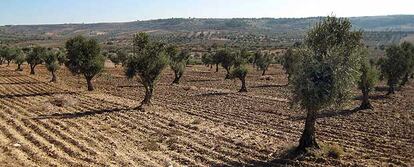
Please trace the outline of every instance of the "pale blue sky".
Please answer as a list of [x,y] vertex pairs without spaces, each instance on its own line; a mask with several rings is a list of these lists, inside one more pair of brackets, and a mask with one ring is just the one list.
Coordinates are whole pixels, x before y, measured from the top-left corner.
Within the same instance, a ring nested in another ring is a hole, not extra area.
[[296,17],[325,16],[333,13],[338,16],[367,16],[380,15],[403,14],[414,14],[414,0],[0,0],[0,25],[13,24],[44,24],[67,23],[119,22],[128,21],[178,17],[183,18],[193,17],[202,18],[230,18],[239,17],[250,18],[271,17],[275,18],[284,17]]

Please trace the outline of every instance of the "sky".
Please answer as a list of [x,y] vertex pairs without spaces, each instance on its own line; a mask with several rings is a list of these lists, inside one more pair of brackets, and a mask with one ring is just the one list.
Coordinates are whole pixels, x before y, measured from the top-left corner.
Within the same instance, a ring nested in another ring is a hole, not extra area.
[[333,14],[339,17],[364,16],[389,15],[398,14],[414,14],[414,0],[0,0],[0,25],[45,24],[82,23],[117,22],[170,18],[186,18],[190,17],[194,18],[258,18],[267,17],[274,18],[324,16]]

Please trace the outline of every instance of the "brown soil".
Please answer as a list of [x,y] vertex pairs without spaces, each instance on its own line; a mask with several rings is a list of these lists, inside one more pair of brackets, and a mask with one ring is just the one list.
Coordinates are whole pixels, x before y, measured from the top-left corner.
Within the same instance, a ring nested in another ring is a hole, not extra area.
[[308,157],[297,160],[280,159],[282,152],[298,142],[304,122],[304,113],[290,107],[291,93],[286,85],[286,77],[279,66],[273,66],[268,73],[272,80],[260,79],[261,71],[252,70],[247,80],[249,93],[237,93],[241,83],[237,80],[224,80],[225,73],[222,69],[218,74],[204,66],[195,66],[189,67],[180,85],[170,85],[174,75],[168,70],[162,75],[153,100],[154,106],[143,112],[135,109],[143,98],[144,91],[136,79],[128,80],[124,77],[122,67],[109,68],[93,81],[97,91],[87,93],[85,79],[70,74],[64,67],[58,73],[59,83],[48,83],[50,75],[43,66],[38,67],[36,76],[29,76],[27,65],[22,73],[14,71],[15,66],[7,67],[2,66],[0,70],[0,142],[0,166],[283,166],[414,166],[414,150],[414,81],[393,96],[384,98],[384,87],[380,86],[372,96],[375,110],[353,111],[359,104],[359,100],[354,100],[347,110],[322,112],[317,122],[317,140],[325,144],[339,145],[345,152],[340,160],[326,157]]

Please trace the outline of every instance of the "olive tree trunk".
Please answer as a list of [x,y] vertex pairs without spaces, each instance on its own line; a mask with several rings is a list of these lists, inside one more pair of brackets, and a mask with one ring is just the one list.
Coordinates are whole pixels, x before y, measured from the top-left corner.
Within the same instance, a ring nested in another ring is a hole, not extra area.
[[151,99],[153,94],[153,86],[151,85],[147,86],[143,86],[145,87],[145,96],[143,101],[142,101],[140,106],[143,107],[143,106],[147,106],[152,105]]
[[230,74],[230,69],[227,69],[226,67],[226,74],[225,79],[230,79],[231,75]]
[[400,86],[405,86],[407,83],[409,79],[409,75],[410,74],[406,73],[401,82]]
[[239,92],[247,92],[246,83],[245,78],[240,78],[241,82],[241,90],[240,88]]
[[182,76],[183,75],[176,72],[173,74],[175,74],[175,78],[173,82],[171,83],[174,84],[179,84],[180,80]]
[[21,69],[21,64],[17,64],[17,67],[16,71],[23,71],[22,67]]
[[368,109],[373,109],[373,107],[370,102],[369,99],[369,93],[368,89],[364,88],[362,90],[362,102],[359,108],[359,109],[363,110]]
[[85,76],[87,83],[88,91],[93,91],[94,89],[92,82],[92,78],[94,77],[86,76]]
[[388,90],[387,95],[394,94],[395,94],[395,84],[391,83],[390,82],[389,80],[388,86],[389,86]]
[[57,81],[57,77],[56,76],[55,71],[51,71],[52,77],[51,81],[49,82],[56,82]]
[[216,71],[214,72],[218,72],[219,70],[219,64],[216,64]]
[[30,71],[31,69],[30,73],[31,75],[35,75],[35,69],[36,65],[30,65]]
[[307,115],[304,130],[301,137],[299,141],[299,146],[297,147],[297,151],[306,152],[307,148],[319,148],[319,146],[316,141],[315,127],[317,116],[317,111],[313,109],[309,109],[307,112]]
[[266,75],[266,69],[264,69],[262,73],[262,76]]

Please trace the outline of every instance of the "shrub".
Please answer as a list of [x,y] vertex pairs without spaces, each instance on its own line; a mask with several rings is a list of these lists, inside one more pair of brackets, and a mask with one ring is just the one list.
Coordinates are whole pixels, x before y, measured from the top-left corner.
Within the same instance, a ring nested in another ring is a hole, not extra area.
[[81,36],[78,36],[70,39],[66,42],[67,56],[68,61],[65,64],[68,68],[73,74],[82,74],[85,78],[87,82],[88,90],[93,92],[94,88],[92,84],[92,79],[103,70],[104,66],[104,61],[105,61],[104,57],[100,54],[100,47],[97,41],[93,39],[87,39]]
[[344,154],[343,148],[338,145],[329,145],[324,147],[327,147],[325,148],[326,156],[331,157],[329,158],[340,159]]

